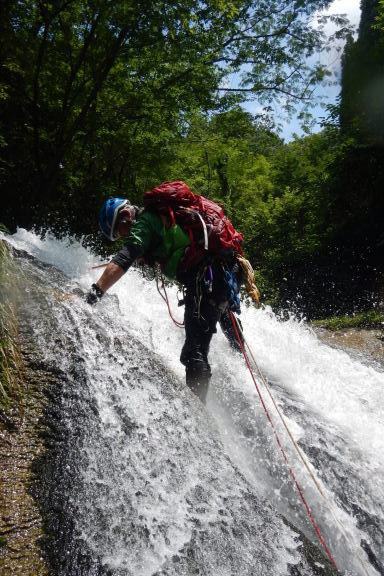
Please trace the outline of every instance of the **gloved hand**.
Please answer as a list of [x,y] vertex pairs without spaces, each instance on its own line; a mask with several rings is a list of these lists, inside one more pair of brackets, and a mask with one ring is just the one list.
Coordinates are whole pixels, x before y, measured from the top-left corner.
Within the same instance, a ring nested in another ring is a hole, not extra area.
[[85,295],[85,299],[88,304],[93,305],[94,305],[103,297],[104,293],[97,285],[98,284],[92,284],[91,288],[87,294]]

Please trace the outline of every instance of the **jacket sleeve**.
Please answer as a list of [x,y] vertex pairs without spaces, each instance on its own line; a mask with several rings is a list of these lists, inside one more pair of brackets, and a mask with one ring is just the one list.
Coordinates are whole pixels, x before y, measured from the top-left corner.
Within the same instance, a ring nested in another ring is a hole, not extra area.
[[141,255],[139,249],[133,244],[127,241],[121,250],[113,257],[111,261],[121,267],[125,271],[127,271],[136,259]]
[[149,252],[159,239],[161,232],[161,219],[156,215],[150,212],[143,212],[132,227],[130,234],[123,248],[112,258],[112,262],[118,265],[127,271],[136,259]]

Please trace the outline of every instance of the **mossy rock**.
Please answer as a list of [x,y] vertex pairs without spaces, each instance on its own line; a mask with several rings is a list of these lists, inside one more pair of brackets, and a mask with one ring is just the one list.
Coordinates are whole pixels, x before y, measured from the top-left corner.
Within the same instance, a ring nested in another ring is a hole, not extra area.
[[326,319],[313,321],[313,325],[335,331],[350,328],[375,329],[379,329],[384,331],[384,311],[373,309],[370,310],[350,315],[330,317]]

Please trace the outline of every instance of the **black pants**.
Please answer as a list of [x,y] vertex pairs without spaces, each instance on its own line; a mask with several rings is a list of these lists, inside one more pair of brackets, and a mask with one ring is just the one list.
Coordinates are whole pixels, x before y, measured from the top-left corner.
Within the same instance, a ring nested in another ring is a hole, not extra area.
[[181,354],[180,361],[186,368],[186,383],[199,398],[204,402],[207,394],[211,372],[208,356],[212,335],[217,332],[217,323],[219,322],[225,335],[234,349],[240,352],[241,348],[229,314],[228,288],[225,283],[222,263],[218,262],[211,265],[210,271],[207,266],[202,266],[190,272],[183,280],[186,289],[185,298],[185,314],[184,318],[186,339]]

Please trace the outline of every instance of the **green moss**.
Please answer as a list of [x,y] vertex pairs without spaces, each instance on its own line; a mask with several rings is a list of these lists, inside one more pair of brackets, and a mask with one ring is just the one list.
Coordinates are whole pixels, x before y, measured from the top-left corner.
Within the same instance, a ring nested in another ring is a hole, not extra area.
[[379,329],[384,330],[384,311],[372,309],[367,311],[358,313],[351,315],[333,317],[321,320],[317,320],[313,322],[314,325],[332,330],[334,331],[347,328],[358,328]]
[[23,413],[23,406],[22,399],[25,386],[24,381],[24,367],[20,347],[17,318],[15,308],[15,306],[8,301],[7,296],[12,288],[12,284],[14,276],[13,271],[13,264],[9,256],[7,246],[5,242],[0,240],[0,356],[0,417],[4,415],[5,411],[11,407],[16,408],[21,418]]
[[2,232],[6,234],[10,234],[10,231],[8,229],[4,224],[0,223],[0,232]]
[[4,536],[0,536],[0,547],[3,547],[7,545],[7,538]]

